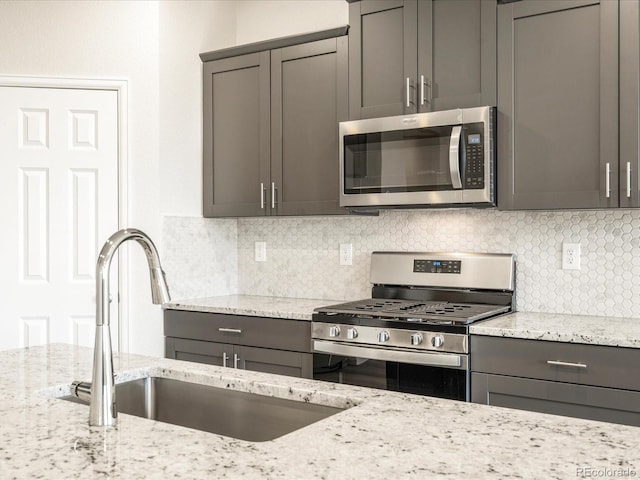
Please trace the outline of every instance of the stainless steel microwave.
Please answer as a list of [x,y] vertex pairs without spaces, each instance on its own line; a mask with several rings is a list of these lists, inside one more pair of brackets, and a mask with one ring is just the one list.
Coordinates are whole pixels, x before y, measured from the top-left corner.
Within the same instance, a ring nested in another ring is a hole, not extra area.
[[401,207],[496,206],[495,171],[495,136],[496,108],[487,106],[345,122],[341,122],[339,127],[340,193],[340,206],[367,209]]

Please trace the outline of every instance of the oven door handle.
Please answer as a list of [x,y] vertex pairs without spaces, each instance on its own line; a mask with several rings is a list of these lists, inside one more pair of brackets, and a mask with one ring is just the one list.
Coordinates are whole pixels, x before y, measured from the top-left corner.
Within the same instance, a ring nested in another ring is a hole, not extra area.
[[466,356],[448,353],[410,352],[401,350],[364,347],[319,340],[314,340],[313,343],[314,352],[362,358],[367,359],[397,362],[429,366],[445,367],[459,369],[467,369],[467,360]]
[[453,189],[461,189],[462,185],[460,167],[460,139],[462,130],[462,126],[453,126],[450,139],[449,158],[449,165],[452,184]]

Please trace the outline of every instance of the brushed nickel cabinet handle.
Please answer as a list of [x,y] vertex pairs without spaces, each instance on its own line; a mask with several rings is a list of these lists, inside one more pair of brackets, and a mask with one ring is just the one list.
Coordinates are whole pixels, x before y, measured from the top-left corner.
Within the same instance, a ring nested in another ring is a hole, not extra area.
[[556,366],[567,367],[586,369],[588,365],[581,363],[575,363],[559,361],[551,360],[547,360],[547,364]]
[[260,183],[260,208],[263,209],[264,209],[265,205],[265,201],[264,194],[265,194],[264,183]]
[[227,364],[228,356],[226,352],[223,352],[223,367],[227,367]]
[[420,80],[420,104],[422,107],[425,103],[425,79],[424,75],[421,75]]
[[238,364],[240,359],[238,354],[234,354],[234,368],[236,369],[238,368]]
[[608,162],[606,163],[605,174],[605,182],[606,198],[610,198],[611,194],[610,177],[611,170],[610,167],[610,163]]
[[631,198],[631,162],[627,162],[627,170],[626,181],[627,179],[626,192],[627,198]]
[[242,334],[242,330],[240,329],[228,328],[218,328],[219,332],[228,333]]
[[406,107],[409,108],[410,106],[410,79],[408,76],[406,79]]
[[275,182],[272,182],[271,185],[271,208],[274,209],[276,204],[275,197],[276,188],[275,187]]

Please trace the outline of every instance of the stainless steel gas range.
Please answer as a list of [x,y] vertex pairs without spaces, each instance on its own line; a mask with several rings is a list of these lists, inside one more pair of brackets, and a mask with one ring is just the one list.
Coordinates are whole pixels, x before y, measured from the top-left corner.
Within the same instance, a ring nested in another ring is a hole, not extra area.
[[314,354],[314,379],[468,401],[470,396],[469,324],[494,317],[514,310],[515,288],[515,256],[510,254],[423,252],[373,252],[371,261],[372,298],[319,308],[313,313],[312,330]]

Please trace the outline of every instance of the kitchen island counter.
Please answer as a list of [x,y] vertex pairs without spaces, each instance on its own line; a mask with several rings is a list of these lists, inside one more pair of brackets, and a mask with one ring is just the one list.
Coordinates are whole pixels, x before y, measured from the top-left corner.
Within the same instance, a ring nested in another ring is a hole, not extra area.
[[58,344],[0,352],[3,369],[0,378],[0,405],[3,421],[0,425],[0,478],[201,478],[286,479],[489,478],[574,478],[606,471],[628,476],[640,476],[640,435],[637,428],[335,384],[134,355],[117,354],[113,360],[119,382],[147,376],[160,376],[350,409],[269,442],[248,442],[121,414],[117,430],[87,427],[88,407],[51,397],[68,395],[71,380],[90,378],[91,349]]

